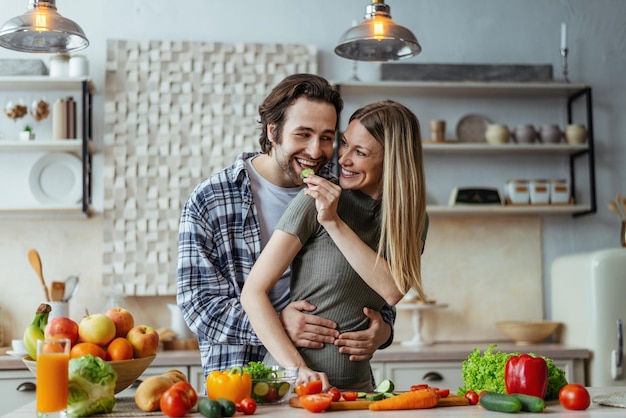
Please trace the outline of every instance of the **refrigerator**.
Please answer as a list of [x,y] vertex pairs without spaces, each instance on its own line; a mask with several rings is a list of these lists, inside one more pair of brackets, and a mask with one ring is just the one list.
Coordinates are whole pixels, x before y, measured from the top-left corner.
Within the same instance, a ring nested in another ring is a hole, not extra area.
[[589,349],[591,353],[587,371],[587,385],[596,387],[605,386],[626,386],[626,368],[624,364],[623,331],[623,321],[626,321],[626,248],[600,250],[588,253],[568,255],[555,259],[551,267],[552,319],[563,323],[561,342],[565,345]]

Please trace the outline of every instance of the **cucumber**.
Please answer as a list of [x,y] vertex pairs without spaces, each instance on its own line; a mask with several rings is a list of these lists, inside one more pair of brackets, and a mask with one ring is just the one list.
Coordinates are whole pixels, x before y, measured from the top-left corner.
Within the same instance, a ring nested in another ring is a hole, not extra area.
[[378,401],[384,399],[385,399],[385,393],[381,392],[377,392],[379,393],[369,394],[366,397],[367,402],[368,401]]
[[376,387],[375,392],[384,393],[392,393],[395,387],[394,383],[391,380],[385,379]]
[[265,382],[259,382],[254,385],[253,390],[253,394],[257,396],[262,397],[266,395],[269,391],[269,384]]
[[309,168],[304,168],[300,173],[300,177],[304,179],[305,178],[309,175],[314,174],[315,174],[314,170]]
[[520,400],[513,396],[494,392],[485,392],[480,397],[479,403],[486,409],[492,411],[512,413],[521,411],[522,405]]
[[198,410],[204,417],[211,418],[217,418],[221,417],[221,406],[219,402],[215,400],[207,399],[209,398],[202,398],[198,403]]
[[358,398],[364,398],[368,395],[367,394],[366,392],[358,392]]
[[290,384],[286,382],[284,382],[278,385],[280,386],[277,389],[277,394],[279,398],[281,398],[285,396],[288,392],[290,388]]
[[383,394],[385,398],[391,398],[396,396],[396,394],[391,392],[388,392]]
[[232,417],[236,412],[236,408],[235,404],[231,401],[227,399],[224,398],[220,398],[216,401],[220,404],[221,408],[221,416],[224,417]]
[[543,399],[538,397],[529,395],[521,394],[510,394],[519,400],[522,404],[522,411],[531,412],[542,412],[545,408],[545,403]]

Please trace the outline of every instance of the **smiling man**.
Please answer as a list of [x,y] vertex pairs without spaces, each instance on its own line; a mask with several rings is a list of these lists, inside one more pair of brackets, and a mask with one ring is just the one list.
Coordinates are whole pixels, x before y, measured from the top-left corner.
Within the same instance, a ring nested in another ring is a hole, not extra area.
[[[254,263],[272,234],[287,205],[304,186],[300,173],[304,169],[313,169],[321,176],[330,177],[328,162],[332,156],[339,115],[344,105],[340,96],[324,78],[310,74],[296,74],[286,78],[274,88],[259,107],[261,153],[241,153],[232,165],[208,177],[193,190],[183,208],[179,231],[177,302],[190,329],[197,334],[205,376],[212,371],[247,365],[251,361],[263,361],[267,351],[253,330],[239,299],[243,285]],[[327,343],[341,346],[340,351],[355,361],[368,359],[381,345],[390,343],[395,312],[390,308],[369,312],[370,325],[367,330],[340,335],[335,323],[324,318],[306,313],[315,310],[315,306],[305,301],[290,302],[290,272],[288,269],[270,293],[270,299],[287,333],[297,347],[321,348]]]

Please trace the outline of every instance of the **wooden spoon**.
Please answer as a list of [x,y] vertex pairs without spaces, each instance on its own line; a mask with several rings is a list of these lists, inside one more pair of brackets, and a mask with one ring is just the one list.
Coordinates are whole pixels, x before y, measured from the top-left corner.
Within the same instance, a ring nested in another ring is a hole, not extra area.
[[53,281],[51,284],[50,295],[51,301],[55,302],[59,302],[63,300],[65,291],[65,283],[63,282],[57,281]]
[[28,253],[28,258],[31,265],[34,270],[37,274],[39,278],[44,291],[45,299],[48,302],[50,302],[50,296],[43,276],[42,265],[39,254],[36,250],[32,249]]

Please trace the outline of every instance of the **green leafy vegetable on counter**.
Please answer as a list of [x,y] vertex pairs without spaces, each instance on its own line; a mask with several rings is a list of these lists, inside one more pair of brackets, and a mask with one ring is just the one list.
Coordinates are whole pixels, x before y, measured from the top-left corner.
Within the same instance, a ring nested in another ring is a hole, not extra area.
[[247,367],[244,367],[244,371],[249,373],[252,379],[263,379],[276,377],[276,371],[269,367],[265,366],[265,364],[261,362],[256,362],[253,361],[249,362]]
[[81,417],[90,416],[95,414],[108,413],[112,412],[115,402],[114,391],[117,380],[117,374],[111,365],[110,365],[100,358],[92,355],[87,355],[82,357],[71,359],[69,363],[69,381],[68,404],[67,412],[69,416],[76,417]]
[[[462,364],[462,375],[464,387],[459,388],[458,393],[462,397],[467,391],[472,390],[478,393],[484,390],[499,393],[506,394],[505,377],[505,368],[507,360],[513,356],[520,355],[521,353],[492,352],[496,345],[491,343],[481,356],[481,350],[475,348],[474,350]],[[541,357],[546,361],[548,368],[548,387],[545,399],[550,400],[558,399],[559,390],[568,383],[565,377],[565,372],[556,366],[551,359],[532,353],[527,354],[536,357]]]

